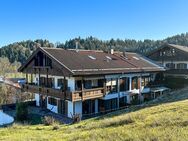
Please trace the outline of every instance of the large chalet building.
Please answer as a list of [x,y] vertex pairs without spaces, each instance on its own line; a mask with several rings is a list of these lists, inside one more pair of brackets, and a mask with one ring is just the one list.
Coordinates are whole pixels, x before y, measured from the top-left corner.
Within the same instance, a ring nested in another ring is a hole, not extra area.
[[53,112],[61,114],[71,118],[73,115],[78,114],[83,117],[85,116],[118,109],[127,105],[136,100],[142,100],[144,94],[150,94],[151,90],[149,84],[155,81],[156,74],[164,71],[164,68],[154,63],[145,57],[135,53],[123,52],[125,53],[115,52],[112,50],[108,53],[102,51],[86,50],[68,50],[57,48],[38,48],[28,59],[25,64],[20,67],[18,71],[25,73],[27,82],[23,87],[24,90],[35,94],[36,105],[50,110]]
[[167,70],[167,71],[164,73],[168,75],[181,76],[185,76],[185,74],[188,74],[188,48],[187,46],[183,46],[171,44],[164,44],[159,48],[155,50],[154,50],[147,55],[147,57],[155,61],[168,69]]

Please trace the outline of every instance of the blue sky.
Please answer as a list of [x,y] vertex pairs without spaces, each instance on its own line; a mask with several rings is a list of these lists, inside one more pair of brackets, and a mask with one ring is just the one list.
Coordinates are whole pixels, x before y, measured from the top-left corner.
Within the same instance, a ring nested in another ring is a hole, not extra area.
[[62,42],[79,36],[83,38],[90,36],[93,36],[103,40],[114,38],[126,39],[124,38],[141,40],[146,39],[161,39],[178,34],[188,32],[188,0],[0,0],[0,46],[19,41],[31,39],[31,40],[38,39],[47,39],[54,43],[58,41]]

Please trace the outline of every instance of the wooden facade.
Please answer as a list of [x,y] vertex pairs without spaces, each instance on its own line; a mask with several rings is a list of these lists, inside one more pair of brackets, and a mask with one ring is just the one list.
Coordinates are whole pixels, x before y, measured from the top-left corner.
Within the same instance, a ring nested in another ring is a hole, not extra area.
[[170,75],[177,75],[188,74],[188,47],[177,45],[169,44],[165,44],[160,48],[148,54],[148,57],[153,60],[157,62],[167,68],[167,72],[166,70],[165,74]]
[[157,50],[150,53],[148,56],[150,59],[163,63],[163,61],[188,61],[188,52],[185,51],[180,49],[173,46],[168,45],[164,45],[164,46]]

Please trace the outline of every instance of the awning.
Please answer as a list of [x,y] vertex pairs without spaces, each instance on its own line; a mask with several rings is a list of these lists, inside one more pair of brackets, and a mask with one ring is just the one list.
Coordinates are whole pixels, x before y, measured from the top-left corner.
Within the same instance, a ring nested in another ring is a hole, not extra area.
[[154,87],[156,88],[151,88],[151,92],[155,93],[158,92],[169,91],[170,89],[166,87]]

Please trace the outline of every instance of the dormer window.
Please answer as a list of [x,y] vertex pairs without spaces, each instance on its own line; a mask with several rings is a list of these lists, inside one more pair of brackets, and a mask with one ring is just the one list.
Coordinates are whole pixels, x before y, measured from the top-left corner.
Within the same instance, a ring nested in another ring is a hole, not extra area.
[[138,57],[134,56],[132,57],[136,60],[140,60]]
[[93,60],[96,60],[96,58],[90,55],[88,55],[89,58]]
[[108,56],[105,57],[109,60],[112,60],[112,58]]

